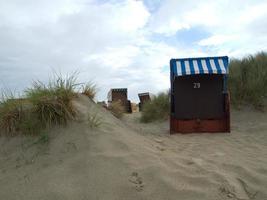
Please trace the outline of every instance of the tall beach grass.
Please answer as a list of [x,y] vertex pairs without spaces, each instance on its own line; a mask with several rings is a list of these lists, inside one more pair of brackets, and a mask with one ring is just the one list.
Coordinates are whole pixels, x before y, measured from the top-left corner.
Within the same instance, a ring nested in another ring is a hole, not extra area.
[[76,74],[72,74],[72,75],[64,77],[61,75],[55,75],[53,79],[49,81],[47,85],[39,81],[34,82],[31,88],[28,88],[25,92],[26,98],[32,103],[34,112],[36,113],[38,118],[44,126],[50,127],[54,125],[66,124],[68,120],[71,120],[75,118],[76,112],[71,102],[71,101],[76,95],[76,90],[78,86]]
[[95,97],[97,92],[97,88],[96,84],[91,81],[87,83],[82,85],[81,89],[81,93],[87,96],[91,99],[93,100]]
[[162,92],[157,95],[150,101],[145,103],[142,110],[141,117],[141,122],[147,123],[150,122],[158,120],[164,120],[168,118],[169,114],[170,103],[169,98],[168,92]]
[[229,70],[229,81],[228,81],[231,99],[231,101],[234,106],[251,105],[257,109],[262,110],[266,107],[267,91],[267,52],[261,52],[256,54],[245,57],[241,59],[232,59],[230,63]]
[[[65,125],[68,121],[75,120],[77,112],[72,103],[72,101],[80,92],[80,88],[84,85],[77,82],[77,73],[65,76],[56,73],[51,80],[46,84],[40,81],[33,82],[32,86],[25,90],[23,98],[15,98],[15,96],[7,93],[3,93],[0,103],[0,133],[10,135],[24,134],[37,135],[41,133],[45,129],[50,128],[56,125]],[[85,89],[95,94],[95,86],[87,84]],[[90,98],[94,96],[91,95]]]
[[17,131],[19,127],[19,123],[21,119],[23,114],[22,103],[20,100],[16,100],[13,94],[11,93],[2,92],[1,96],[0,107],[0,133],[13,133]]

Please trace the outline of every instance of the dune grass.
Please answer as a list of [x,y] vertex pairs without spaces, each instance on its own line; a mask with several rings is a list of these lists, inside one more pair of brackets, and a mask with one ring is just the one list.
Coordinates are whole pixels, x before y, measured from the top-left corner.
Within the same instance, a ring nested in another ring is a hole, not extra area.
[[[72,104],[72,99],[76,97],[80,87],[82,84],[77,83],[77,73],[74,73],[69,76],[63,76],[60,74],[55,74],[53,78],[46,84],[40,81],[35,81],[30,88],[25,90],[25,94],[23,98],[15,98],[13,94],[2,93],[2,99],[0,102],[0,132],[9,135],[26,134],[30,135],[41,134],[42,130],[58,125],[65,125],[67,122],[76,118],[77,112]],[[86,85],[86,91],[94,91],[95,87],[92,83]]]
[[93,100],[95,97],[97,92],[97,88],[96,84],[92,83],[94,82],[89,82],[86,84],[82,85],[82,89],[81,93],[87,96],[91,99]]
[[101,126],[103,122],[102,118],[95,112],[96,113],[88,113],[87,119],[87,123],[90,128],[97,128]]
[[64,77],[60,75],[55,76],[47,85],[39,81],[34,82],[32,87],[27,89],[25,92],[26,98],[32,103],[33,107],[33,111],[37,116],[42,125],[47,126],[45,127],[50,127],[54,125],[66,124],[68,120],[72,120],[75,118],[76,112],[71,102],[71,101],[76,95],[75,91],[78,85],[80,85],[76,83],[76,77],[74,73],[73,75]]
[[125,109],[123,105],[122,106],[121,102],[117,101],[112,102],[108,107],[108,110],[110,110],[112,114],[116,117],[120,119],[121,118],[122,118],[125,111]]
[[17,131],[19,127],[19,123],[23,114],[22,105],[21,101],[15,100],[14,101],[14,97],[12,95],[8,96],[8,95],[3,93],[0,105],[0,124],[1,132],[12,133],[16,132]]
[[267,52],[261,52],[252,56],[252,55],[245,57],[241,59],[235,59],[231,60],[229,68],[229,81],[228,81],[231,99],[232,104],[236,107],[243,105],[252,105],[257,109],[262,110],[266,107],[267,91]]
[[143,107],[141,115],[141,122],[147,123],[150,122],[158,120],[164,120],[168,118],[169,114],[170,104],[169,100],[169,96],[167,92],[162,92],[155,96],[150,102],[146,102]]

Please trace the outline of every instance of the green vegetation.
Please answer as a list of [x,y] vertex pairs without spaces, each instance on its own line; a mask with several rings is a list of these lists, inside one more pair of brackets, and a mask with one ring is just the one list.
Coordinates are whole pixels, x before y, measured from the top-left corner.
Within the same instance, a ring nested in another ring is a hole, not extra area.
[[72,120],[75,118],[76,112],[72,105],[71,101],[76,95],[75,91],[78,85],[80,85],[76,83],[76,74],[63,78],[61,75],[58,75],[46,85],[40,81],[34,82],[32,88],[30,88],[25,91],[26,97],[33,105],[33,113],[35,113],[42,124],[47,127],[50,127],[54,125],[66,124],[68,120]]
[[151,101],[144,104],[143,109],[141,116],[141,122],[147,123],[150,122],[158,120],[164,120],[168,118],[169,114],[169,108],[170,104],[169,100],[169,96],[167,92],[163,92],[161,93],[160,93],[151,100]]
[[93,100],[95,98],[97,91],[97,86],[92,82],[90,82],[82,86],[82,94],[86,95],[87,96],[91,99]]
[[87,122],[90,128],[97,128],[101,126],[102,124],[102,118],[96,113],[90,114],[92,113],[88,113],[88,117]]
[[114,116],[120,119],[121,118],[122,118],[125,111],[125,109],[122,105],[121,102],[117,101],[113,102],[108,106],[108,108]]
[[[67,122],[76,118],[76,111],[72,104],[72,99],[76,97],[79,91],[77,87],[82,85],[77,83],[77,73],[65,77],[56,74],[52,80],[51,79],[47,85],[39,81],[34,82],[32,86],[26,90],[24,98],[16,98],[11,94],[3,93],[0,103],[0,129],[2,134],[13,135],[21,134],[34,135],[40,135],[43,130],[50,128],[56,125],[65,125]],[[95,91],[95,85],[91,84],[92,85],[86,84],[86,91]]]
[[40,144],[47,144],[49,141],[49,136],[47,132],[41,131],[40,134],[39,138],[34,142],[30,145],[31,147],[31,145]]
[[231,101],[234,106],[247,105],[253,105],[257,109],[262,110],[266,107],[267,91],[267,53],[262,52],[252,56],[248,56],[242,59],[235,59],[231,60],[229,68],[229,86]]
[[[40,135],[45,129],[50,128],[56,125],[63,125],[76,118],[76,111],[72,104],[72,99],[76,97],[79,92],[87,96],[91,99],[95,98],[97,89],[95,84],[91,82],[84,84],[77,83],[77,73],[65,77],[57,74],[46,84],[39,81],[34,82],[32,86],[26,90],[24,98],[17,98],[10,92],[2,93],[2,97],[0,101],[0,133],[10,135],[22,134],[35,135]],[[232,59],[229,68],[229,86],[231,101],[234,106],[252,105],[257,109],[262,110],[266,108],[267,98],[267,53],[262,52],[255,55],[246,57],[241,59]],[[152,100],[144,105],[141,117],[141,122],[149,122],[157,120],[163,120],[167,118],[169,114],[169,97],[167,93],[160,93]],[[119,118],[123,118],[124,108],[120,102],[113,102],[108,108],[115,117]],[[88,114],[88,125],[92,128],[101,126],[102,121],[96,114]],[[44,138],[48,136],[46,134]]]
[[2,101],[0,105],[0,122],[1,132],[12,133],[16,132],[18,129],[20,125],[21,117],[22,119],[23,113],[22,104],[20,100],[14,100],[13,96],[12,95],[8,96],[5,94],[3,94],[2,97]]

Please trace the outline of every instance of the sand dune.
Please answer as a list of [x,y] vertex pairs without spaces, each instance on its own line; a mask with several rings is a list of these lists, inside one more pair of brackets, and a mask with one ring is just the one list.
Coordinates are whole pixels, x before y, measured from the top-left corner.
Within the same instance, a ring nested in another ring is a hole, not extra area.
[[[7,200],[30,200],[75,199],[79,200],[98,199],[117,200],[146,199],[161,200],[194,199],[198,200],[205,199],[215,200],[232,199],[254,199],[263,200],[267,198],[267,115],[263,113],[258,113],[251,111],[232,111],[232,134],[208,134],[168,135],[168,122],[164,122],[148,124],[140,124],[138,120],[139,114],[126,115],[123,120],[118,120],[107,111],[91,102],[83,96],[73,102],[80,112],[79,121],[62,128],[55,128],[49,134],[51,139],[48,144],[33,144],[37,139],[30,137],[0,138],[0,199]],[[95,112],[102,117],[104,124],[98,129],[90,129],[86,122],[87,112]]]

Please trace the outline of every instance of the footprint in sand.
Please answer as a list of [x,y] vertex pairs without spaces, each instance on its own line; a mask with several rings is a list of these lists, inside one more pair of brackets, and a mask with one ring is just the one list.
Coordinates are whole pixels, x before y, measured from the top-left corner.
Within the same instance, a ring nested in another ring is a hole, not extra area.
[[162,146],[166,146],[164,145],[164,141],[156,138],[155,140],[154,138],[155,142],[159,145],[156,145],[156,148],[161,151],[165,151],[165,148]]
[[165,148],[160,146],[156,146],[157,149],[161,151],[165,151]]
[[257,191],[252,191],[245,182],[245,181],[239,178],[236,179],[239,181],[241,187],[239,188],[234,187],[236,186],[230,186],[229,184],[225,184],[225,183],[219,188],[220,192],[220,193],[225,195],[229,198],[231,199],[246,200],[254,200],[256,197],[258,193]]
[[142,179],[138,174],[137,172],[133,172],[130,177],[129,180],[130,182],[134,184],[136,190],[139,192],[143,190],[144,186]]

